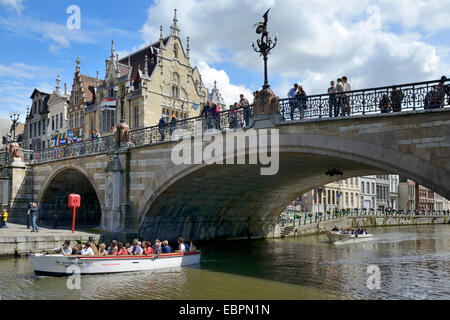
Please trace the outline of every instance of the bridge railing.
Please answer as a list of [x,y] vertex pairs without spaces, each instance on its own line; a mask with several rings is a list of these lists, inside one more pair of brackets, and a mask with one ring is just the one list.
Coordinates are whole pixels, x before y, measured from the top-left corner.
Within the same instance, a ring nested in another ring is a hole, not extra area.
[[295,209],[286,209],[280,216],[277,221],[277,224],[282,227],[292,227],[311,224],[320,222],[343,218],[382,217],[450,217],[450,210],[441,210],[437,211],[431,210],[379,210],[341,209],[337,211],[319,212],[315,213],[309,212],[305,212]]
[[92,139],[74,143],[71,143],[65,146],[58,146],[58,147],[42,149],[34,152],[31,156],[31,163],[37,163],[68,158],[77,157],[85,155],[98,154],[109,152],[114,150],[116,146],[116,141],[113,135],[102,137],[96,139]]
[[1,151],[0,154],[0,167],[6,166],[8,163],[8,161],[9,157],[7,152],[5,151]]
[[362,115],[388,113],[395,113],[405,111],[425,110],[442,108],[450,105],[450,79],[443,81],[438,80],[406,84],[349,91],[341,93],[321,94],[280,100],[280,110],[284,121],[311,119],[317,119],[341,117],[356,115]]
[[136,130],[130,131],[130,141],[136,146],[147,145],[157,143],[172,141],[175,130],[184,130],[186,134],[195,135],[204,133],[209,130],[212,131],[223,131],[233,129],[245,128],[249,123],[252,114],[253,106],[249,106],[245,111],[244,108],[239,108],[231,110],[226,110],[216,114],[210,114],[189,119],[179,120],[173,125],[169,123]]
[[[357,90],[336,94],[323,94],[308,96],[306,98],[280,99],[280,111],[284,121],[341,117],[356,115],[362,116],[372,114],[433,109],[445,107],[450,105],[450,80],[442,81],[434,81],[422,82],[392,86]],[[168,123],[163,126],[158,125],[130,131],[130,140],[134,146],[140,146],[172,141],[172,133],[177,129],[183,129],[190,135],[202,134],[208,130],[215,130],[222,131],[248,127],[249,121],[253,113],[253,105],[249,107],[223,111],[217,114],[210,114],[177,121],[176,126]],[[88,140],[54,148],[48,148],[34,152],[33,162],[43,162],[90,154],[110,152],[117,146],[113,136],[109,136],[96,140]],[[386,106],[386,110],[379,109]]]

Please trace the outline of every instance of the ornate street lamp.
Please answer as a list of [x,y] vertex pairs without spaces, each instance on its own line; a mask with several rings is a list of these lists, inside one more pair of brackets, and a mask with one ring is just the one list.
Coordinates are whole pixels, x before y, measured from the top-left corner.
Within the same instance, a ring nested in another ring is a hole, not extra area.
[[13,112],[10,114],[10,118],[12,122],[12,126],[11,128],[13,131],[13,142],[17,141],[16,140],[16,129],[17,123],[20,117],[20,112]]
[[259,53],[263,56],[264,60],[264,74],[265,78],[264,82],[263,89],[267,89],[271,87],[268,83],[267,60],[271,50],[277,45],[278,38],[279,37],[275,36],[274,41],[269,37],[269,33],[267,29],[269,8],[263,16],[265,22],[259,22],[254,25],[257,34],[261,34],[261,39],[257,39],[257,48],[254,42],[252,42],[252,46],[255,52]]

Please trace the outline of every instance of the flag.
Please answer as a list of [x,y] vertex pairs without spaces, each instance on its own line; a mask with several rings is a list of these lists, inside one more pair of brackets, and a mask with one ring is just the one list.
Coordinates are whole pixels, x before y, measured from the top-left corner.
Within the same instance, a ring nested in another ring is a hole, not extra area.
[[101,110],[114,110],[116,109],[117,101],[115,98],[105,98],[101,100]]
[[193,110],[198,110],[199,106],[198,104],[194,103],[193,102],[193,107],[192,105]]

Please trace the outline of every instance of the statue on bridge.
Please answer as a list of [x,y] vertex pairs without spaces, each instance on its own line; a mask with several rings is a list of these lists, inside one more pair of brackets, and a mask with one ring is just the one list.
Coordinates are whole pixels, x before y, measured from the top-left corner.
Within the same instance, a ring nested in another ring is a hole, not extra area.
[[19,159],[24,160],[24,153],[19,144],[12,138],[11,130],[7,135],[2,138],[2,142],[5,147],[5,151],[6,151],[8,156],[10,160]]

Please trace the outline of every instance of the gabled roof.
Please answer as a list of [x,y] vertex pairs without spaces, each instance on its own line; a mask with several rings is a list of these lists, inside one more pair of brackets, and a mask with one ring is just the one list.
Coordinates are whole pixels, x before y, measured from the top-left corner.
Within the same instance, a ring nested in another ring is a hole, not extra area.
[[80,75],[80,81],[81,81],[85,97],[86,97],[86,102],[88,103],[92,102],[95,95],[95,91],[94,89],[96,82],[96,78],[91,77],[81,74]]
[[[149,77],[153,72],[157,64],[157,58],[158,50],[156,50],[160,48],[160,40],[154,43],[119,60],[119,69],[121,64],[125,66],[129,66],[129,59],[131,64],[132,70],[131,79],[136,79],[137,75],[137,69],[144,71],[145,67],[145,56],[149,57],[148,58],[148,71]],[[170,36],[163,39],[163,44],[167,46]],[[129,74],[126,70],[124,74]],[[123,76],[122,71],[120,76]]]
[[39,94],[46,96],[50,96],[50,94],[39,90],[35,88],[30,98],[33,99],[34,99],[34,97],[37,93],[41,93]]

